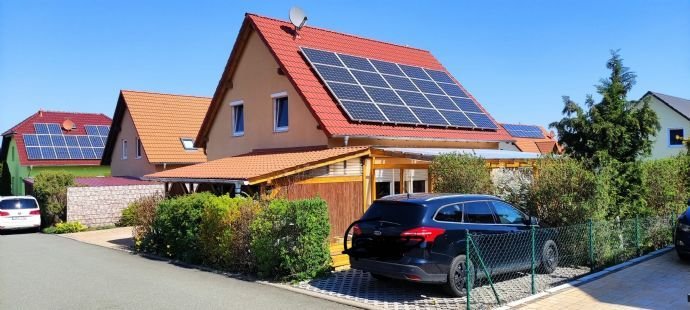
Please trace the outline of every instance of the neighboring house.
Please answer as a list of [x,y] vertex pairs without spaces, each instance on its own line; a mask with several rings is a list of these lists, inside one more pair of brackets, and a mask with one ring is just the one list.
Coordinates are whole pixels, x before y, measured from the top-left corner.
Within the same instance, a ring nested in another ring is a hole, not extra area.
[[502,143],[499,149],[546,154],[561,154],[563,150],[555,138],[555,132],[547,132],[546,129],[541,126],[533,125],[511,124],[504,124],[506,123],[500,125],[516,140],[510,143]]
[[212,98],[135,91],[121,90],[114,115],[113,124],[106,146],[102,164],[111,166],[112,175],[139,178],[147,174],[188,165],[205,162],[206,156],[203,148],[194,148],[194,141]]
[[204,189],[220,193],[228,191],[283,195],[290,199],[319,196],[328,202],[333,237],[340,237],[351,222],[359,218],[375,198],[391,194],[429,191],[433,185],[429,184],[428,169],[431,160],[440,154],[455,152],[481,156],[493,167],[530,165],[543,152],[522,152],[512,144],[519,142],[498,124],[472,95],[454,79],[434,56],[427,51],[312,27],[303,27],[298,34],[289,22],[247,14],[196,139],[196,146],[206,150],[209,162],[147,175],[145,179],[181,184],[189,191]]
[[651,152],[650,157],[654,159],[671,157],[687,151],[683,143],[683,139],[687,137],[690,132],[690,100],[663,94],[656,92],[649,91],[640,100],[649,100],[650,107],[656,112],[661,128],[656,135]]
[[106,176],[110,174],[109,167],[100,165],[100,161],[111,122],[110,118],[102,114],[39,111],[3,133],[2,151],[0,153],[0,161],[4,161],[7,166],[7,175],[3,174],[2,178],[9,178],[11,185],[11,194],[16,195],[25,195],[24,179],[34,176],[43,171],[52,171],[63,170],[82,177],[97,176]]

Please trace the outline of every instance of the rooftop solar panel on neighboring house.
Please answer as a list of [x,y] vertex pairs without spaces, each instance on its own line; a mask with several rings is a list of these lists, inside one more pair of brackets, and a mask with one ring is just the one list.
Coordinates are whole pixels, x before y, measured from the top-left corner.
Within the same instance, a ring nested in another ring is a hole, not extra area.
[[503,124],[503,126],[510,135],[514,137],[527,138],[545,138],[543,133],[540,127],[532,125],[523,125],[507,124]]
[[35,134],[23,134],[23,138],[26,149],[27,156],[29,160],[62,160],[75,159],[79,160],[88,159],[100,159],[102,155],[104,146],[109,130],[109,126],[104,126],[86,125],[85,128],[88,135],[73,135],[63,134],[61,127],[57,124],[46,124],[34,123]]
[[497,126],[485,112],[479,108],[478,104],[464,92],[448,73],[442,71],[333,52],[301,47],[302,53],[351,120],[356,121],[401,124],[497,130]]

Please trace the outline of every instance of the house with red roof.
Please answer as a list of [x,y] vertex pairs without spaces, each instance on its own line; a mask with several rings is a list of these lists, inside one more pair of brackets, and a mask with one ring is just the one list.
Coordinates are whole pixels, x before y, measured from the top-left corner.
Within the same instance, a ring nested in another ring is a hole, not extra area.
[[329,202],[332,236],[340,236],[351,222],[359,218],[375,198],[391,194],[429,191],[428,165],[434,157],[444,153],[464,153],[483,157],[491,167],[518,167],[530,164],[543,153],[554,151],[548,147],[524,149],[515,143],[532,139],[554,140],[549,135],[520,134],[518,139],[493,118],[474,96],[428,51],[308,26],[298,29],[289,22],[247,13],[194,144],[205,150],[208,162],[149,174],[143,178],[169,183],[182,183],[189,192],[202,187],[219,192],[228,191],[283,195],[290,199],[319,196]]
[[64,170],[81,177],[109,176],[110,172],[109,166],[100,166],[101,159],[111,123],[111,119],[102,114],[44,111],[40,110],[3,133],[2,147],[0,151],[0,159],[3,163],[2,182],[10,183],[6,188],[7,193],[0,193],[0,195],[25,195],[25,180],[43,171]]

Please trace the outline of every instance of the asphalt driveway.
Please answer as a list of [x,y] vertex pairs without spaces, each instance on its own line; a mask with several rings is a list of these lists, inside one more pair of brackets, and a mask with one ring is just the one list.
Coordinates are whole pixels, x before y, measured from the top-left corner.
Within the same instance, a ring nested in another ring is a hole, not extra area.
[[244,281],[212,273],[172,265],[166,262],[148,259],[124,252],[87,244],[56,236],[32,233],[0,235],[0,309],[345,309],[342,305],[257,283]]

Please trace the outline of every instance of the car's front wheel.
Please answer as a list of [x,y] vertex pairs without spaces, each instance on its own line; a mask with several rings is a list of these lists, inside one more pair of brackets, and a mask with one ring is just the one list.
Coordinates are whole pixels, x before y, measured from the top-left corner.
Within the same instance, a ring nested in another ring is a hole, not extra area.
[[[446,284],[444,286],[444,290],[450,295],[456,297],[466,296],[467,288],[472,289],[475,277],[474,267],[470,259],[469,266],[466,266],[465,255],[461,255],[454,258],[451,264]],[[469,271],[469,282],[467,281],[468,275]]]
[[559,261],[559,257],[558,248],[556,244],[553,240],[549,240],[544,243],[542,248],[541,259],[539,269],[539,273],[550,274],[554,272],[558,266]]

